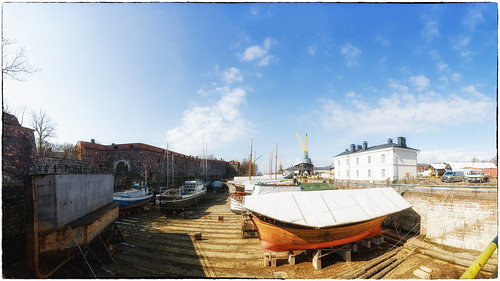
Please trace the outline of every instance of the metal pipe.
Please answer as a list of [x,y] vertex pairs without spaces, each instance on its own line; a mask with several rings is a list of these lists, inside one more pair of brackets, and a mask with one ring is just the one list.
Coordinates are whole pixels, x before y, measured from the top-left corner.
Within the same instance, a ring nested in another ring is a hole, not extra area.
[[479,256],[470,266],[467,270],[460,278],[461,279],[474,279],[497,248],[498,240],[498,235],[497,235],[488,246]]

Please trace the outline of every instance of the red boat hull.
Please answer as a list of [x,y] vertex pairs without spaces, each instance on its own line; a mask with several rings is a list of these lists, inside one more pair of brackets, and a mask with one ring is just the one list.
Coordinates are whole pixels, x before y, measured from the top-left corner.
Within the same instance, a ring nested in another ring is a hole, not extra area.
[[281,252],[299,250],[323,248],[347,244],[363,239],[372,237],[381,234],[380,227],[385,217],[382,217],[367,221],[346,225],[318,229],[280,223],[273,223],[267,218],[268,222],[254,215],[250,216],[256,226],[259,234],[261,248],[266,252]]

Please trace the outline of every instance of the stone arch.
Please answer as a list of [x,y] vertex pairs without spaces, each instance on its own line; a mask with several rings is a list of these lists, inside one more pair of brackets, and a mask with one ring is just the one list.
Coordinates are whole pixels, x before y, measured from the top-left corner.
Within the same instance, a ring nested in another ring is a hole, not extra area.
[[114,170],[116,174],[120,175],[127,174],[130,172],[130,168],[131,168],[129,161],[125,160],[120,160],[114,163]]

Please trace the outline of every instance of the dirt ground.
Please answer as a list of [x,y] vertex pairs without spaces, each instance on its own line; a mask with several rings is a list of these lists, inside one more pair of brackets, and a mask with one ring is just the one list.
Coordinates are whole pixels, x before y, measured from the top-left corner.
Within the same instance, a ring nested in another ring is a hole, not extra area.
[[[390,242],[369,248],[359,247],[359,251],[352,254],[352,262],[346,262],[339,256],[334,253],[322,259],[322,270],[316,270],[302,251],[296,251],[296,265],[288,265],[288,253],[277,253],[277,267],[267,267],[263,266],[264,254],[260,247],[258,238],[242,238],[241,225],[241,216],[230,212],[228,195],[222,193],[216,194],[212,193],[187,217],[179,215],[161,215],[159,209],[152,206],[147,210],[122,216],[116,222],[126,237],[127,241],[118,245],[113,255],[114,262],[92,268],[98,278],[238,278],[321,279],[332,278],[368,262],[395,248]],[[458,279],[467,268],[435,259],[404,248],[396,254],[397,259],[404,258],[403,262],[385,275],[382,279],[413,279],[418,278],[413,272],[421,266],[426,266],[432,270],[430,279]],[[89,278],[93,277],[84,260],[80,257],[73,260],[54,274],[51,278]],[[15,277],[7,275],[20,269],[10,269],[2,274],[8,278],[23,278],[18,272]],[[483,279],[492,278],[492,273],[482,272],[478,277]],[[201,240],[194,239],[197,233],[201,234]]]

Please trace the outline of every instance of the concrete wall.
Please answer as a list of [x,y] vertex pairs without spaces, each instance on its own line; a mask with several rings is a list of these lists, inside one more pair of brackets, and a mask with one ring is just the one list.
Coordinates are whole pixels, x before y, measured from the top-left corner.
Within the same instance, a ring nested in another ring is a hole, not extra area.
[[112,201],[113,187],[113,176],[108,174],[104,175],[53,175],[35,176],[35,184],[37,215],[40,230],[47,229],[58,228],[86,214],[99,208]]
[[403,196],[413,206],[413,210],[421,216],[420,233],[425,235],[434,242],[459,248],[483,251],[491,241],[497,235],[498,227],[498,222],[497,210],[498,206],[497,197],[497,190],[450,188],[431,189],[427,188],[418,188],[411,191],[405,191]]

